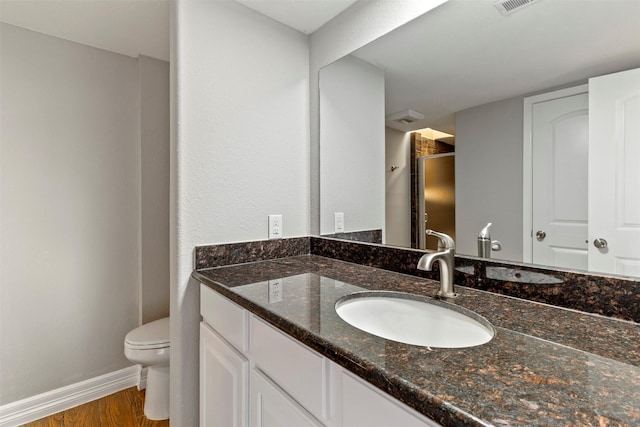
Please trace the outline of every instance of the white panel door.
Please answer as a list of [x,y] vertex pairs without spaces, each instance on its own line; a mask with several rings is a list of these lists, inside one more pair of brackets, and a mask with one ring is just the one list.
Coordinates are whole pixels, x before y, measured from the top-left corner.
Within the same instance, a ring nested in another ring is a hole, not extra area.
[[532,105],[531,139],[532,151],[532,262],[537,264],[586,270],[588,265],[587,225],[588,193],[588,123],[589,117],[587,92],[538,102]]
[[200,329],[200,427],[246,427],[248,423],[248,378],[249,362],[207,326],[201,322]]
[[[590,133],[589,151],[589,271],[611,273],[640,277],[640,68],[590,79],[589,84]],[[593,244],[596,239],[606,239],[607,246],[599,249]]]

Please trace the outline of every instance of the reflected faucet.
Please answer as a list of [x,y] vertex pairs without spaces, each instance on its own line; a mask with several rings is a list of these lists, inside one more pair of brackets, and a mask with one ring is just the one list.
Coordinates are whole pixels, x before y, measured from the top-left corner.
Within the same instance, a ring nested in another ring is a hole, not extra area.
[[446,234],[427,229],[425,234],[434,236],[439,239],[438,248],[436,252],[424,254],[418,262],[417,269],[431,272],[434,261],[439,261],[440,273],[440,282],[441,286],[437,296],[445,298],[454,298],[458,296],[454,291],[453,279],[454,271],[454,260],[455,244],[452,238]]

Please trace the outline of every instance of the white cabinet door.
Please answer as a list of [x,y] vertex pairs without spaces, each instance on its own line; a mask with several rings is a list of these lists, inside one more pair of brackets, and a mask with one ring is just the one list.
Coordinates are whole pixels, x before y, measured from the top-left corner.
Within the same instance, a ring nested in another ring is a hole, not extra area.
[[291,399],[281,390],[262,374],[256,370],[252,370],[251,377],[251,411],[250,418],[252,427],[318,427],[322,425]]
[[205,324],[201,322],[200,329],[200,427],[248,427],[248,376],[249,364],[247,360]]
[[[589,79],[590,136],[589,147],[589,271],[619,274],[640,277],[640,69],[636,69]],[[607,240],[607,247],[596,248],[593,241],[597,239]]]

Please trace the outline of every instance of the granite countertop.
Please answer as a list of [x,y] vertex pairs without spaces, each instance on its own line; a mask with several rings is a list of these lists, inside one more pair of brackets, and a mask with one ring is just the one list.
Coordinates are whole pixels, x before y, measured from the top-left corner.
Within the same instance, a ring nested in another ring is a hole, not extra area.
[[[496,329],[496,336],[486,345],[460,349],[433,349],[390,341],[363,332],[340,319],[334,309],[335,302],[344,295],[369,290],[392,290],[433,297],[440,285],[435,281],[311,255],[194,271],[194,278],[234,301],[333,361],[351,371],[420,412],[446,426],[640,426],[640,324],[633,323],[517,299],[459,286],[455,290],[461,295],[452,303],[474,311],[489,320]],[[268,280],[282,279],[282,298],[269,301]]]

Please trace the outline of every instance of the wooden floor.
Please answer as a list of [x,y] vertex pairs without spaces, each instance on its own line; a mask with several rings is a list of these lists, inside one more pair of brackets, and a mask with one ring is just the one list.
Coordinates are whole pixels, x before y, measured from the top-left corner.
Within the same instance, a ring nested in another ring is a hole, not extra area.
[[136,386],[94,401],[59,413],[25,425],[25,427],[94,427],[109,427],[113,426],[124,427],[169,427],[169,420],[159,421],[152,421],[145,418],[143,413],[144,397],[144,390],[138,391]]

